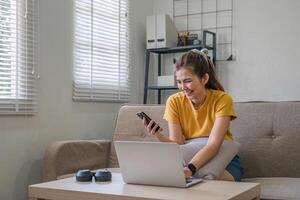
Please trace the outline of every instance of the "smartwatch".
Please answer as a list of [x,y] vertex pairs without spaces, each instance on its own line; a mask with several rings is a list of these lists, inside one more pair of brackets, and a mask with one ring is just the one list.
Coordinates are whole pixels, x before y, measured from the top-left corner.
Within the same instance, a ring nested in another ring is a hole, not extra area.
[[187,166],[188,169],[189,167],[189,169],[192,173],[192,177],[197,171],[197,169],[193,163],[189,163]]

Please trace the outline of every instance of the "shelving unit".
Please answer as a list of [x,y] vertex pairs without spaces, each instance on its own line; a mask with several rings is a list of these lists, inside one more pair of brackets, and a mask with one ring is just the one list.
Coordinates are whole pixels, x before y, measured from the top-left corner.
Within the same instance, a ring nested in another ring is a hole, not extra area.
[[[214,63],[216,60],[216,35],[215,33],[210,31],[204,30],[203,32],[201,44],[199,45],[185,46],[169,48],[148,49],[146,50],[145,55],[145,61],[144,92],[144,96],[143,103],[146,104],[147,102],[148,94],[148,90],[157,90],[158,92],[158,96],[157,103],[160,104],[161,102],[161,91],[164,90],[175,90],[178,88],[174,85],[175,86],[149,86],[148,83],[149,69],[149,65],[150,53],[154,53],[158,54],[158,74],[156,75],[160,76],[161,74],[161,54],[179,53],[188,51],[192,49],[196,49],[200,50],[204,48],[208,48],[207,49],[212,51],[212,58]],[[207,45],[207,36],[210,34],[212,37],[212,46]]]

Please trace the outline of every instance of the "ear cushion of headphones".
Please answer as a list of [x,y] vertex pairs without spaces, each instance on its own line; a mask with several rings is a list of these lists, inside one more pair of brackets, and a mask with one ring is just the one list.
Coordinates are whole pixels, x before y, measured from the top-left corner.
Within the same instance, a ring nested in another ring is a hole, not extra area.
[[112,176],[110,171],[106,170],[97,170],[95,174],[94,173],[95,178],[95,181],[102,182],[111,181]]
[[81,182],[87,182],[92,181],[93,174],[90,170],[86,169],[82,170],[79,170],[76,174],[76,181]]

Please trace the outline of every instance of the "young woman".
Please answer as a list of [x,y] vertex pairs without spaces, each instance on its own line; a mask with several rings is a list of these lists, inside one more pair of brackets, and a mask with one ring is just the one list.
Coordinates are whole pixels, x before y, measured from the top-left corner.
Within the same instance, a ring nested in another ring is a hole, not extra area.
[[[207,55],[207,50],[201,51],[194,49],[182,55],[175,64],[175,76],[180,92],[170,96],[167,101],[164,117],[168,122],[169,132],[169,138],[162,134],[162,129],[156,130],[158,123],[152,129],[153,119],[148,125],[144,119],[144,125],[149,133],[157,138],[160,142],[175,142],[180,145],[185,144],[187,140],[204,137],[208,138],[206,145],[197,152],[187,166],[183,169],[186,177],[194,175],[198,169],[205,165],[208,161],[216,155],[224,139],[229,140],[233,140],[232,134],[229,130],[231,120],[235,118],[236,114],[233,108],[233,103],[231,97],[225,92],[216,75],[213,64]],[[221,180],[236,181],[240,181],[242,174],[242,169],[239,158],[237,154],[227,166],[223,174],[218,178]]]

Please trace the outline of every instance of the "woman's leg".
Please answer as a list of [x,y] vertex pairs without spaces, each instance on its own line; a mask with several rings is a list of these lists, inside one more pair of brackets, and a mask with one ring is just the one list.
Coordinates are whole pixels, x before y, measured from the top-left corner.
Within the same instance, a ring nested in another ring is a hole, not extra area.
[[243,175],[243,167],[241,166],[240,159],[238,155],[236,155],[227,166],[225,170],[222,175],[221,175],[219,179],[221,180],[234,181],[241,181],[241,179]]
[[220,175],[219,180],[230,181],[235,181],[234,177],[226,170],[225,169],[222,175],[221,173],[221,177]]

